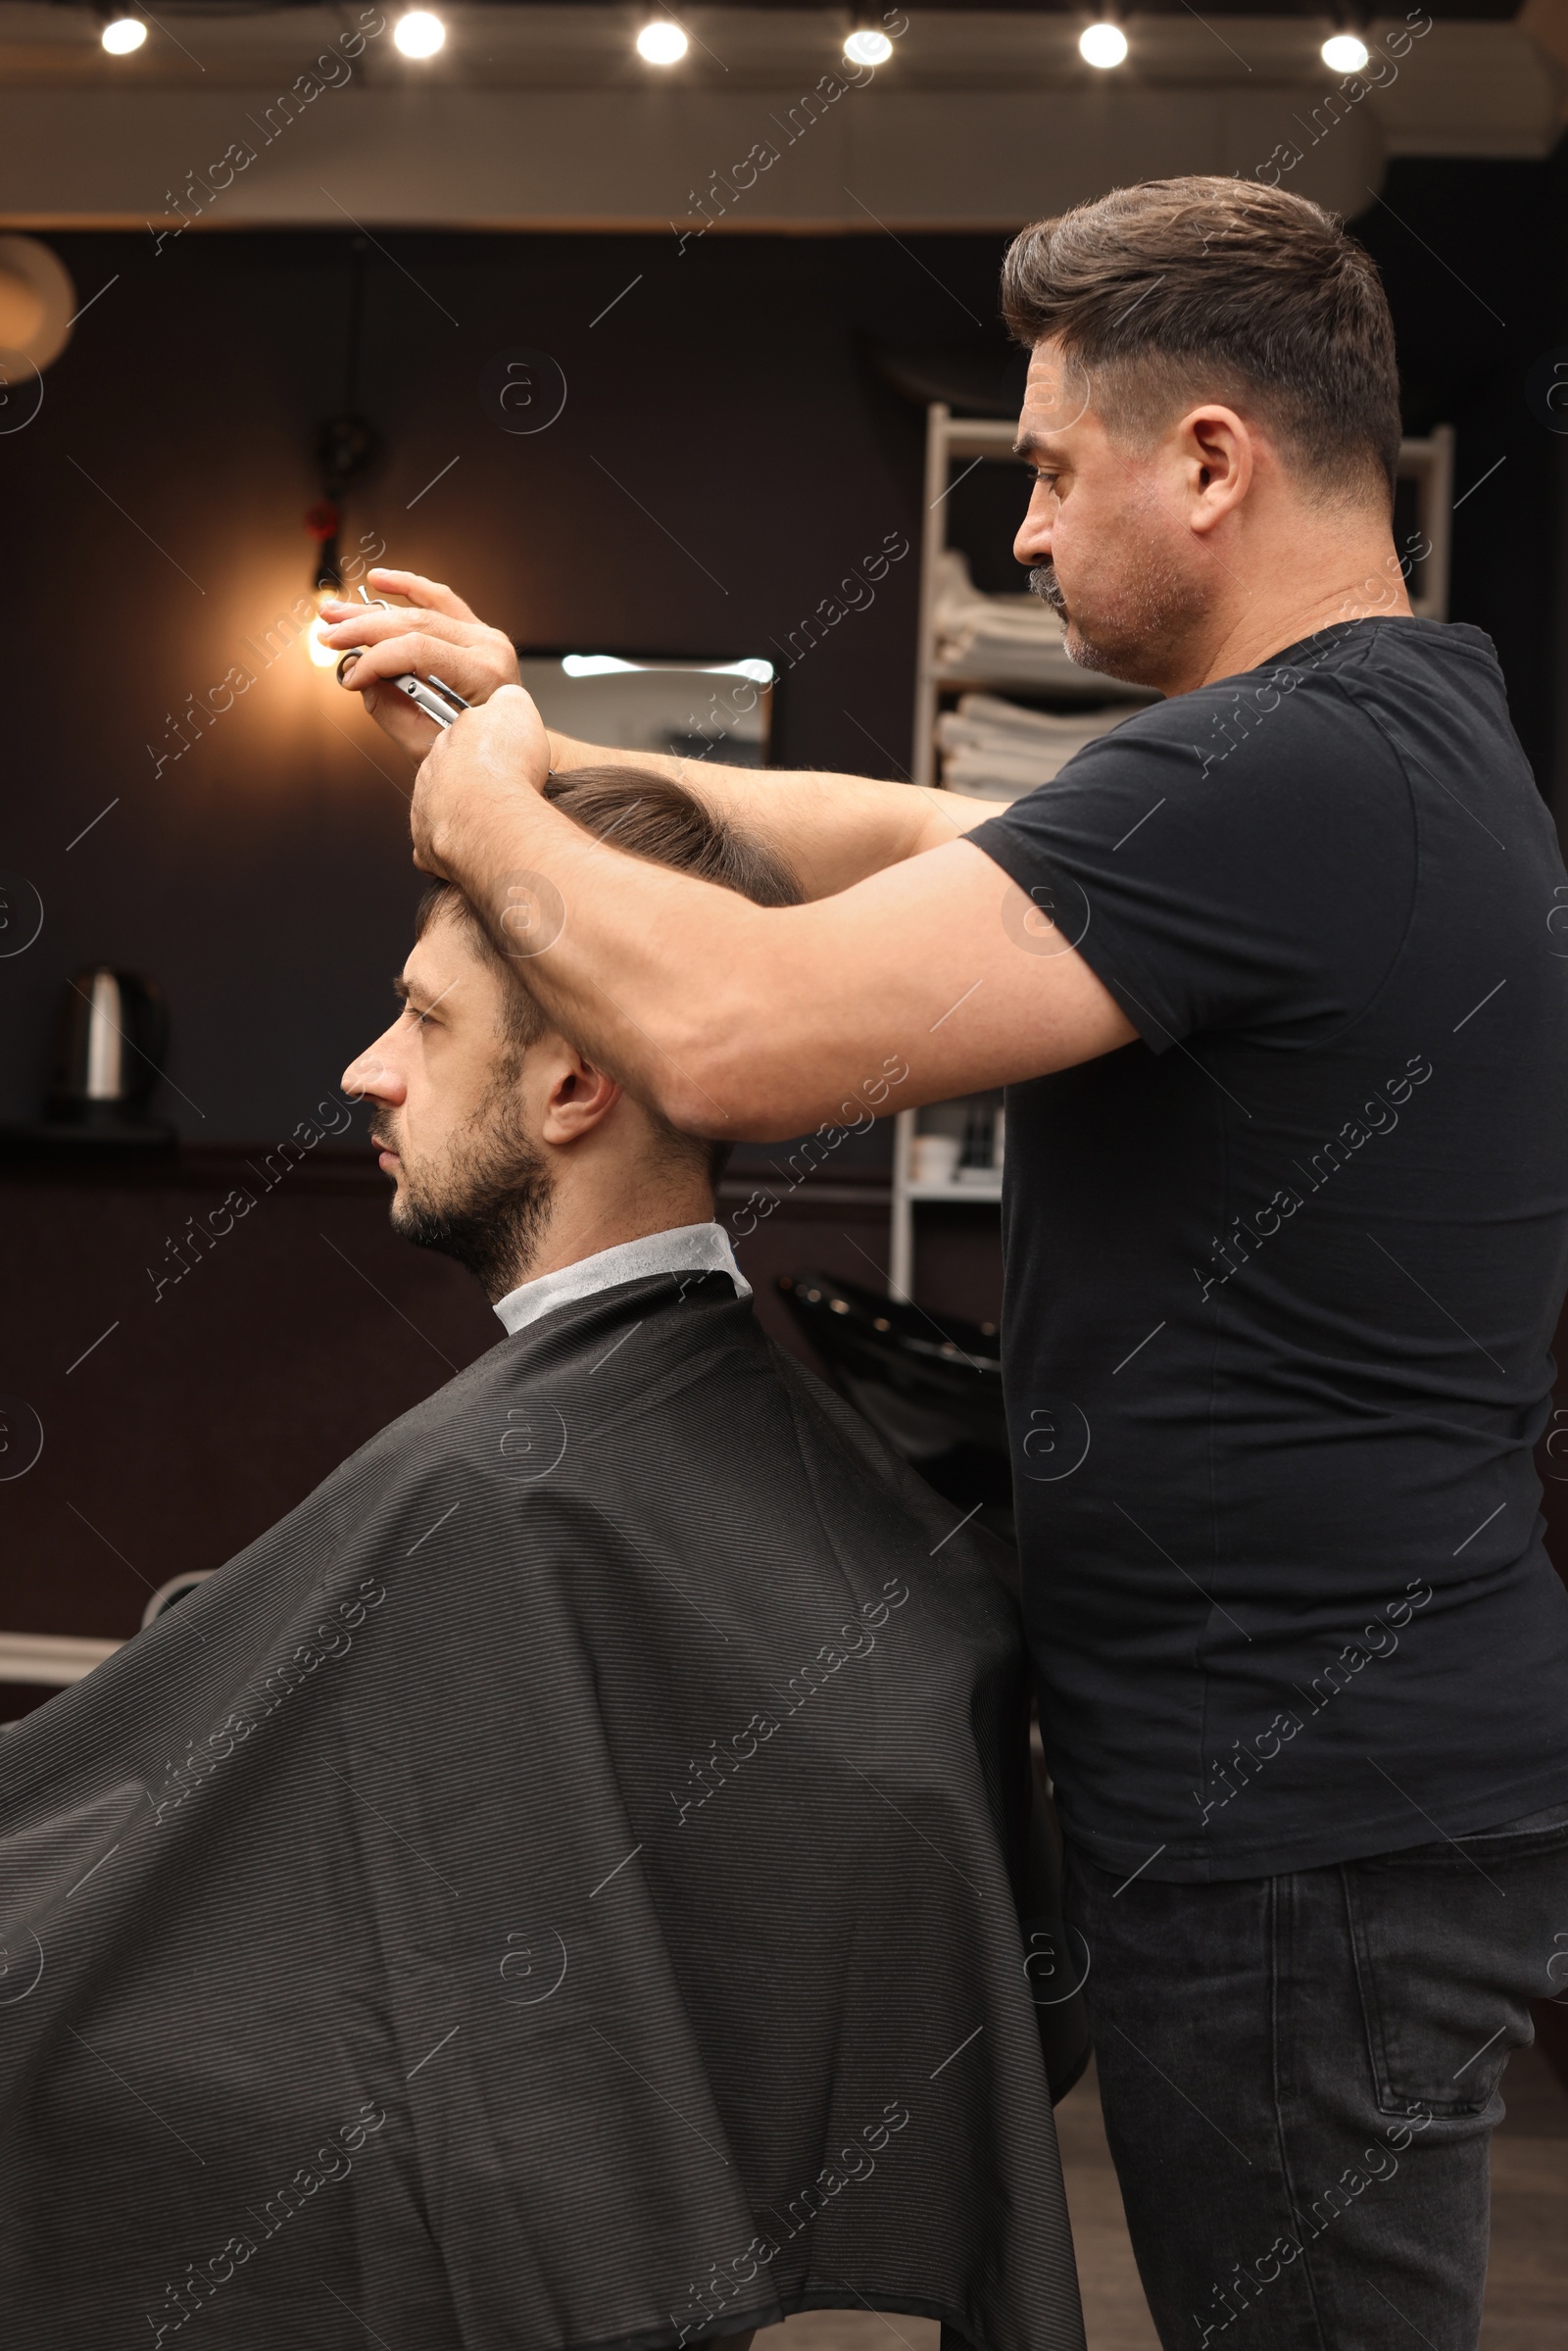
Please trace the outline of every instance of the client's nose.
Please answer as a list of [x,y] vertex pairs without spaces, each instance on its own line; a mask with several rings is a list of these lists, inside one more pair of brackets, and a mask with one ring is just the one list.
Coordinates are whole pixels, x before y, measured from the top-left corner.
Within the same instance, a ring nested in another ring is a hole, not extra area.
[[343,1094],[350,1100],[369,1100],[395,1105],[403,1100],[406,1088],[401,1078],[374,1047],[358,1055],[347,1067],[340,1082]]

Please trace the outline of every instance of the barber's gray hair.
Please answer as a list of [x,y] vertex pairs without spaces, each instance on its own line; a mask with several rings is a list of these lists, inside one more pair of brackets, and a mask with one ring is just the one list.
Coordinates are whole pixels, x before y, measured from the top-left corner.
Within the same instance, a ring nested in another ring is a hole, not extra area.
[[1027,346],[1052,339],[1087,373],[1091,402],[1112,431],[1156,429],[1185,404],[1210,396],[1255,413],[1278,435],[1284,454],[1332,493],[1391,496],[1401,434],[1394,329],[1386,296],[1372,258],[1327,211],[1282,188],[1229,178],[1189,176],[1127,186],[1019,232],[1003,265],[1003,309],[1010,332]]

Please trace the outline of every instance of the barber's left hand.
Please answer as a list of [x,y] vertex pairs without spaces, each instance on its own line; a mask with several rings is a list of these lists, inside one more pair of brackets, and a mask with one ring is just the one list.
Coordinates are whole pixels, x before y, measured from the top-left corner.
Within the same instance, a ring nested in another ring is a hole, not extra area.
[[531,697],[519,686],[503,686],[481,707],[466,711],[434,744],[419,768],[411,807],[415,863],[425,871],[466,883],[481,876],[495,831],[493,820],[542,789],[550,771],[550,740]]

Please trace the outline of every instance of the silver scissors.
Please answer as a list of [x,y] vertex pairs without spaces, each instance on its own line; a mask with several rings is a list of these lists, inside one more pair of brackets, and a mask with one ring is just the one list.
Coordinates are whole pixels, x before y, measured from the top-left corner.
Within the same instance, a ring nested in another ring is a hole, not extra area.
[[[427,683],[411,671],[388,681],[408,697],[419,710],[441,728],[450,728],[461,713],[473,707],[432,672]],[[350,649],[338,661],[336,672],[338,683],[343,684],[346,670],[358,660],[360,649]],[[357,591],[365,606],[388,609],[385,599],[369,599],[362,583]]]

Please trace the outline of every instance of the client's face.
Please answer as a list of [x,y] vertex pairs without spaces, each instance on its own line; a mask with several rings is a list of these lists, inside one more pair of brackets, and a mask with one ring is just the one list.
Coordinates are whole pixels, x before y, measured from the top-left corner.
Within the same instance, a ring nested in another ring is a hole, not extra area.
[[390,1216],[395,1229],[416,1245],[450,1254],[476,1276],[494,1302],[521,1280],[549,1212],[552,1184],[545,1156],[528,1131],[522,1080],[523,1050],[507,1031],[504,985],[461,919],[439,911],[410,955],[396,988],[404,1003],[400,1017],[345,1072],[343,1089],[376,1104],[371,1136],[396,1189]]

